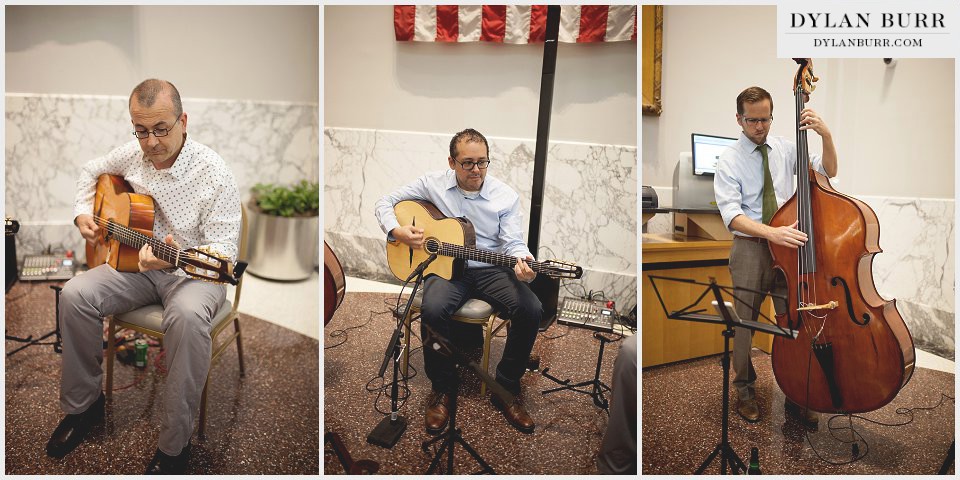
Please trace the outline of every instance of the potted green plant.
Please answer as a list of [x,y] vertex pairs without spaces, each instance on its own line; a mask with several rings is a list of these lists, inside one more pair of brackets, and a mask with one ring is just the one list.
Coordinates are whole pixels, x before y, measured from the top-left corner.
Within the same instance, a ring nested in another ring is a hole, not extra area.
[[251,190],[251,197],[248,207],[250,213],[248,263],[248,272],[261,277],[277,280],[301,280],[309,277],[318,263],[317,258],[319,238],[319,183],[304,180],[292,186],[257,183]]

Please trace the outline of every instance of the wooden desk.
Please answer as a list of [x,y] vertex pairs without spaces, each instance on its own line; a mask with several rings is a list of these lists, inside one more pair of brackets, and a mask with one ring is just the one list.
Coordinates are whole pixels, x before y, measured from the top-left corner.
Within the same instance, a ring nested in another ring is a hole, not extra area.
[[[667,319],[649,278],[651,274],[661,276],[690,279],[707,283],[712,276],[721,285],[731,285],[728,261],[732,240],[717,241],[690,237],[644,234],[642,238],[642,340],[643,344],[642,367],[652,366],[721,353],[723,349],[722,326],[703,323]],[[658,280],[657,287],[669,312],[677,310],[691,303],[703,292],[706,286]],[[772,336],[768,334],[755,334],[754,345],[769,353],[772,343]],[[710,303],[714,297],[708,296],[700,301],[697,307],[706,309],[706,313],[716,313]],[[763,307],[772,319],[772,304],[768,298]]]

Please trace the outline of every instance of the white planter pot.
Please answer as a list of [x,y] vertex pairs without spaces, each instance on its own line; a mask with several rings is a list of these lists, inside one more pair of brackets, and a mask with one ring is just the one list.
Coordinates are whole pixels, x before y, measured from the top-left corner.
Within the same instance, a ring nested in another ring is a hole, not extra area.
[[317,263],[316,259],[319,240],[319,228],[318,217],[282,217],[264,214],[248,207],[249,218],[248,249],[248,272],[263,278],[288,281],[305,279],[310,277]]

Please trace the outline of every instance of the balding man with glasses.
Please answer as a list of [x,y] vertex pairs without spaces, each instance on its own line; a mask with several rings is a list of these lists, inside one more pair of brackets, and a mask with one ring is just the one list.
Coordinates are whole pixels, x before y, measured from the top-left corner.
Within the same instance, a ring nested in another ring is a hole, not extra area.
[[[189,444],[211,358],[210,322],[225,298],[225,286],[189,278],[170,264],[157,258],[148,243],[139,252],[139,273],[118,272],[105,263],[68,281],[61,292],[60,311],[63,345],[60,408],[67,414],[53,432],[45,450],[51,457],[62,458],[78,446],[92,429],[103,422],[105,398],[101,390],[103,350],[103,318],[151,304],[162,304],[166,373],[158,448],[145,473],[185,473],[189,456]],[[187,137],[187,120],[177,88],[167,80],[147,79],[132,91],[128,102],[134,140],[83,166],[78,181],[73,220],[84,238],[93,242],[102,232],[92,215],[97,178],[103,174],[121,175],[137,193],[152,196],[155,207],[153,236],[176,248],[205,247],[235,262],[241,223],[241,207],[236,180],[222,158],[210,148]]]

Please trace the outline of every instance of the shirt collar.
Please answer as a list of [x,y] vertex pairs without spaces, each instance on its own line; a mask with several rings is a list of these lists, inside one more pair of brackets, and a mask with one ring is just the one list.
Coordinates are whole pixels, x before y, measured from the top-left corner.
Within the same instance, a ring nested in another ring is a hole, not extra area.
[[[748,138],[745,133],[741,131],[740,136],[737,142],[738,147],[743,151],[750,153],[759,153],[757,149],[758,145]],[[764,143],[768,148],[768,152],[770,148],[769,141]]]
[[[455,189],[458,187],[455,173],[453,169],[447,169],[446,188],[448,190]],[[480,190],[479,196],[485,199],[489,200],[490,184],[490,177],[486,176]]]
[[189,160],[193,147],[193,143],[191,139],[187,137],[178,155],[177,159],[168,171],[170,175],[177,179],[183,178],[189,168]]

